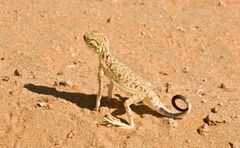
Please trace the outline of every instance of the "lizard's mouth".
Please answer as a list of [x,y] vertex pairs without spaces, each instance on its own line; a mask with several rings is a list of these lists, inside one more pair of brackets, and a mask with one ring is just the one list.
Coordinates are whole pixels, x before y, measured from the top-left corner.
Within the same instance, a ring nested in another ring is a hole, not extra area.
[[88,35],[84,35],[83,38],[88,47],[91,48],[93,46],[90,39],[86,36]]
[[88,43],[88,40],[85,34],[83,37],[83,38],[86,43]]

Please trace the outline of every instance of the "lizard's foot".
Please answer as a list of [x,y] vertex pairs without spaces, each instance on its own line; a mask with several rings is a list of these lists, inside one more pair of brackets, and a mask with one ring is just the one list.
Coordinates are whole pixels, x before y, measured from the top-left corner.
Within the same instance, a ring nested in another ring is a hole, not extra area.
[[131,129],[135,127],[124,123],[120,121],[121,120],[117,118],[112,116],[113,115],[107,114],[106,114],[104,118],[107,122],[113,124],[111,125],[120,126],[118,127],[126,129]]

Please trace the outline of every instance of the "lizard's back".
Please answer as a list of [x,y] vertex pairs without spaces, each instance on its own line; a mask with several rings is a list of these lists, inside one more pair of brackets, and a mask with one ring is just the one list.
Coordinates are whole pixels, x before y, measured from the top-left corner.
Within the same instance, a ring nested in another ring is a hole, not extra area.
[[150,83],[146,82],[142,77],[136,74],[129,68],[121,62],[119,61],[115,58],[111,56],[107,56],[105,60],[102,63],[104,70],[105,75],[111,79],[114,83],[116,85],[125,91],[131,94],[137,94],[145,92],[145,90],[149,89]]

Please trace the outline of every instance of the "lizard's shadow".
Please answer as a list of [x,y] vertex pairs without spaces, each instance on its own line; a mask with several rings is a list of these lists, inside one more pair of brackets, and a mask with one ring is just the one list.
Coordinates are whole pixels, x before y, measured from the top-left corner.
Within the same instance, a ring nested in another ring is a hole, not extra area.
[[[131,109],[139,115],[141,115],[141,116],[145,114],[151,114],[157,117],[162,117],[161,115],[156,112],[152,110],[148,107],[145,105],[141,104],[141,102],[139,103],[142,105],[134,105],[136,104],[131,105]],[[113,115],[115,116],[120,115],[125,113],[124,103],[123,102],[129,98],[125,97],[122,97],[122,96],[118,94],[114,95],[120,99],[118,100],[123,100],[121,104],[121,105],[120,109],[117,109],[112,112],[112,116]]]
[[[64,99],[71,102],[76,104],[77,105],[82,108],[86,108],[92,111],[95,106],[95,102],[96,96],[95,94],[86,94],[78,92],[70,92],[60,91],[53,87],[43,86],[29,83],[24,85],[25,88],[34,93],[42,94],[45,95],[49,95],[53,96],[57,98]],[[123,102],[127,99],[126,97],[122,97],[118,94],[114,95],[120,99],[117,99],[113,98],[110,100],[106,97],[102,97],[101,104],[101,106],[105,106],[109,108],[115,108],[115,110],[111,114],[115,116],[120,115],[125,113],[124,104]],[[155,116],[160,117],[161,116],[147,107],[148,106],[142,105],[132,105],[131,107],[133,111],[140,115],[147,114],[151,114]]]

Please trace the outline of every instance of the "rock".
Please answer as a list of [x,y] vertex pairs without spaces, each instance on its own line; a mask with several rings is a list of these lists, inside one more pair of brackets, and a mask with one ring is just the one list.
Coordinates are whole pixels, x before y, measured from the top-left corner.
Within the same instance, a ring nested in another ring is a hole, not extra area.
[[14,91],[10,90],[12,91],[9,91],[9,95],[13,96],[14,95]]
[[74,39],[77,39],[75,40],[79,39],[79,36],[75,36]]
[[226,91],[230,91],[232,90],[228,88],[225,83],[221,83],[218,87]]
[[221,0],[219,2],[218,0],[217,6],[225,6],[226,4]]
[[71,131],[67,134],[67,138],[71,138],[76,134],[72,131]]
[[218,103],[219,106],[223,106],[223,102],[219,102],[221,103]]
[[208,79],[204,78],[203,77],[202,82],[207,82],[207,80]]
[[53,86],[59,86],[58,82],[56,81],[55,80]]
[[229,143],[231,147],[232,148],[239,148],[240,146],[239,147],[239,142],[235,141],[230,141]]
[[36,104],[40,107],[43,107],[48,106],[48,103],[46,102],[39,102]]
[[186,139],[185,142],[186,143],[191,143],[190,139]]
[[61,86],[68,87],[66,86],[72,87],[73,85],[71,81],[69,80],[60,80],[58,84],[60,86]]
[[201,103],[206,103],[208,101],[204,99],[205,100],[201,100]]
[[174,128],[176,128],[178,125],[177,121],[172,118],[169,118],[168,121],[169,125]]
[[185,32],[185,29],[183,27],[179,26],[177,28],[178,31]]
[[197,129],[197,131],[200,135],[205,136],[209,131],[210,130],[208,124],[205,123]]
[[240,115],[236,115],[236,118],[240,118]]
[[16,69],[14,72],[14,76],[22,76],[20,72]]
[[169,75],[169,74],[163,71],[159,71],[158,73],[162,75],[167,75],[165,76]]
[[223,83],[222,82],[219,86],[219,88],[225,89],[226,87],[227,86]]
[[218,108],[216,107],[215,107],[210,110],[214,113],[217,113],[218,112]]
[[146,34],[146,32],[142,31],[141,30],[141,35],[145,36]]
[[111,18],[110,16],[107,20],[107,23],[111,23]]
[[215,125],[219,124],[220,123],[225,123],[228,121],[222,116],[220,116],[216,114],[212,113],[210,113],[207,117],[203,119],[206,124],[207,122],[207,124],[212,126]]
[[54,145],[61,145],[62,144],[62,140],[60,139],[54,139],[53,143],[54,141]]
[[182,71],[184,72],[182,73],[188,73],[188,71],[189,71],[187,67],[184,67]]

